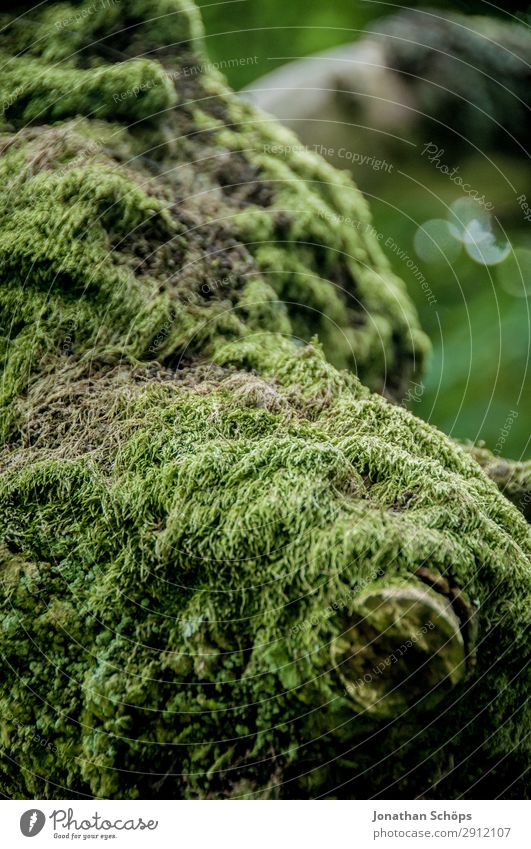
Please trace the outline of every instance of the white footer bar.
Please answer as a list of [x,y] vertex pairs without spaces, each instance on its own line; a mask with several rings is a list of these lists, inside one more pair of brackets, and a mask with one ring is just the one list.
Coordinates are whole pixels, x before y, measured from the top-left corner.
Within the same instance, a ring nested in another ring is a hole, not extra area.
[[451,849],[457,847],[531,847],[529,802],[509,801],[384,801],[233,801],[74,801],[0,801],[1,830],[0,841],[4,847],[27,846],[39,847],[80,845],[127,847],[182,847],[186,849],[290,849],[301,846],[305,849],[384,847]]

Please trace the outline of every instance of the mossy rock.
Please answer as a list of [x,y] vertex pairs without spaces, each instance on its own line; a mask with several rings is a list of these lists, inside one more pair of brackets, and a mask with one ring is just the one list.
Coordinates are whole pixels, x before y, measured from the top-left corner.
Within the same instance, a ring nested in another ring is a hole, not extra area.
[[[368,222],[366,205],[349,180],[313,156],[266,152],[268,145],[294,143],[291,136],[232,96],[204,58],[196,9],[182,0],[111,5],[104,19],[86,14],[90,3],[44,4],[32,16],[38,39],[16,23],[2,31],[0,47],[20,69],[4,91],[6,129],[0,175],[3,187],[0,235],[0,312],[9,329],[3,342],[4,444],[0,454],[1,585],[2,589],[0,718],[3,755],[0,784],[3,794],[21,798],[110,797],[439,796],[520,795],[527,753],[524,716],[529,590],[529,531],[524,520],[463,448],[359,381],[392,395],[415,373],[427,348],[402,285],[392,276],[368,227],[330,226],[330,215]],[[117,79],[129,87],[150,83],[109,114]],[[172,41],[153,58],[114,62],[108,51],[141,54]],[[94,98],[101,84],[105,95],[97,118]],[[154,87],[162,101],[161,115],[153,116]],[[169,88],[160,67],[173,72]],[[72,33],[60,22],[75,17]],[[18,78],[25,94],[12,95]]]
[[370,28],[383,50],[385,64],[407,83],[414,107],[419,113],[416,119],[419,134],[425,140],[433,130],[433,121],[437,122],[437,138],[456,149],[503,150],[504,154],[519,157],[526,156],[526,147],[531,75],[530,67],[531,47],[527,22],[515,16],[494,17],[492,8],[484,7],[491,14],[465,15],[450,10],[432,9],[402,10],[373,24]]

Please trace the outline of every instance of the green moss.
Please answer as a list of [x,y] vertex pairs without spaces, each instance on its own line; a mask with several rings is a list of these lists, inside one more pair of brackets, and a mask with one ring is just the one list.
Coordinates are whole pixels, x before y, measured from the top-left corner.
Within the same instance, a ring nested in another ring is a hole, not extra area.
[[[31,39],[23,18],[5,26],[0,36],[7,71],[0,94],[6,128],[22,128],[29,122],[54,125],[54,130],[45,127],[25,156],[31,172],[42,167],[34,148],[55,168],[56,160],[45,152],[63,131],[82,153],[87,135],[104,149],[106,165],[113,171],[117,161],[129,160],[151,193],[164,196],[177,218],[185,217],[195,247],[216,243],[202,281],[209,285],[228,264],[234,284],[224,289],[225,300],[238,301],[242,277],[262,275],[279,307],[275,309],[281,323],[275,329],[287,329],[306,343],[317,333],[334,365],[352,369],[373,388],[400,398],[410,379],[421,372],[428,346],[403,285],[391,272],[371,227],[367,206],[348,176],[334,170],[318,157],[299,150],[294,136],[238,100],[226,87],[221,76],[206,61],[196,9],[185,1],[172,0],[155,8],[148,1],[113,5],[94,14],[89,1],[73,4],[42,4],[31,16]],[[86,216],[86,242],[98,236],[99,219]],[[180,329],[187,332],[198,323],[188,312]],[[160,287],[169,265],[162,263],[157,276]],[[107,120],[131,125],[125,143],[122,128]],[[198,267],[187,257],[186,269],[196,273]],[[66,220],[72,212],[70,201],[62,212]],[[146,247],[161,256],[161,244]],[[158,50],[161,44],[175,46]]]
[[[126,8],[117,0],[96,3],[92,0],[56,3],[44,1],[37,6],[29,4],[24,15],[21,2],[16,4],[15,15],[4,12],[1,17],[0,45],[7,47],[11,53],[26,52],[52,63],[63,61],[81,63],[88,57],[95,64],[120,58],[119,53],[125,53],[127,57],[135,56],[149,48],[166,46],[182,58],[189,52],[198,56],[203,55],[203,28],[199,13],[191,0],[157,0],[156,5],[150,0],[130,0]],[[10,6],[4,3],[4,10]]]
[[22,57],[15,60],[0,52],[0,59],[4,68],[0,90],[0,99],[3,103],[3,119],[17,127],[24,126],[31,122],[48,123],[73,117],[80,113],[91,117],[132,121],[151,116],[174,105],[176,99],[174,89],[169,79],[160,67],[145,60],[133,60],[106,68],[81,71],[60,67],[51,67],[41,61]]
[[[6,765],[2,787],[13,795],[61,795],[59,788],[102,796],[283,794],[324,792],[355,775],[350,794],[376,793],[412,767],[411,787],[442,796],[464,792],[513,747],[512,766],[521,758],[519,702],[526,682],[513,680],[524,655],[528,581],[526,525],[469,456],[411,414],[367,392],[353,378],[337,373],[314,348],[279,353],[278,340],[263,337],[270,345],[250,340],[218,357],[259,368],[263,360],[276,380],[216,366],[185,372],[179,381],[163,371],[106,370],[83,385],[79,373],[58,375],[47,412],[26,407],[33,448],[7,455],[0,503],[6,548],[3,570],[4,610],[2,714],[17,718],[6,725],[10,755],[22,768]],[[362,594],[395,579],[416,581],[415,571],[425,565],[461,589],[480,611],[477,667],[466,665],[463,681],[427,723],[423,698],[385,732],[402,745],[401,756],[374,767],[363,742],[381,731],[381,722],[352,706],[331,654]],[[51,761],[19,730],[38,727],[59,751]],[[466,767],[431,791],[433,776],[466,755]],[[509,783],[504,766],[490,779]],[[354,774],[348,751],[358,746]],[[337,757],[332,775],[322,764]]]
[[518,461],[508,460],[495,455],[483,446],[479,445],[468,444],[464,446],[484,470],[489,477],[494,481],[504,495],[523,513],[527,520],[531,522],[531,461]]
[[[161,51],[162,66],[173,73],[176,107],[151,117],[147,111],[91,116],[93,103],[81,81],[116,73],[125,86],[143,72],[161,74],[155,59],[113,65],[90,47],[96,23],[85,16],[76,36],[88,50],[66,64],[81,86],[64,113],[56,112],[47,87],[60,40],[45,40],[46,24],[90,8],[88,3],[44,5],[34,20],[42,35],[26,61],[47,65],[25,110],[39,122],[37,104],[47,103],[49,124],[6,132],[0,162],[0,313],[7,330],[1,342],[3,445],[0,455],[1,627],[0,733],[4,754],[0,785],[5,795],[26,798],[85,794],[107,797],[178,796],[427,795],[444,797],[523,791],[517,782],[526,754],[522,717],[529,575],[528,525],[463,448],[361,384],[397,391],[420,367],[427,346],[401,282],[393,277],[369,228],[348,226],[342,217],[368,224],[367,206],[349,180],[312,156],[267,151],[269,143],[293,144],[293,137],[240,103],[202,62],[195,11],[178,2],[161,8],[176,11],[176,33],[149,19],[155,3],[121,4],[112,13],[113,44],[120,45],[119,30],[136,15],[135,52],[148,52],[163,37],[186,40],[182,51]],[[423,582],[439,589],[458,616],[465,668],[451,676],[456,687],[440,702],[428,694],[390,722],[363,711],[347,692],[333,652],[367,594],[392,585],[418,588]],[[5,53],[29,48],[17,24],[2,36]]]

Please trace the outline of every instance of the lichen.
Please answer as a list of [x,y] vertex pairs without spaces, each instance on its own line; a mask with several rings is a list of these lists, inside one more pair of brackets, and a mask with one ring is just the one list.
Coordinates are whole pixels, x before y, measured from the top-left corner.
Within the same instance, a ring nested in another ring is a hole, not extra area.
[[[343,214],[368,221],[366,205],[350,181],[314,157],[266,152],[269,143],[292,144],[292,137],[239,102],[207,66],[189,75],[183,69],[204,61],[195,10],[180,0],[164,5],[179,20],[175,34],[148,20],[155,5],[146,1],[113,10],[112,43],[150,46],[174,38],[185,46],[159,52],[162,65],[173,73],[176,105],[153,117],[132,101],[109,120],[91,117],[92,100],[81,95],[72,114],[47,112],[54,125],[7,126],[0,163],[0,313],[8,328],[2,342],[3,447],[0,453],[1,628],[0,735],[4,756],[0,772],[2,793],[20,798],[90,796],[133,799],[140,797],[405,796],[518,795],[527,752],[523,715],[529,578],[529,528],[465,449],[359,382],[392,392],[419,369],[426,346],[402,284],[393,277],[369,231],[334,224]],[[333,652],[370,589],[421,587],[429,581],[454,604],[466,664],[436,707],[430,692],[389,721],[362,710],[348,694]],[[64,57],[73,80],[111,71],[91,41],[102,33],[83,11],[89,3],[43,5],[33,18],[37,28],[77,14],[75,47],[84,59],[61,52],[60,40],[33,38],[31,50],[19,25],[6,29],[0,47],[46,64]],[[120,73],[140,68],[133,56]]]

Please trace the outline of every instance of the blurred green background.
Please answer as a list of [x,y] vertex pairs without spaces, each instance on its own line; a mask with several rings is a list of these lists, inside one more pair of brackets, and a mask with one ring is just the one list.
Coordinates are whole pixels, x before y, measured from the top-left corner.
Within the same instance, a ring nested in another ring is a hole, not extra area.
[[195,0],[201,8],[207,35],[207,43],[210,56],[215,61],[242,55],[259,57],[256,64],[228,69],[226,75],[231,85],[237,90],[289,60],[319,52],[357,39],[372,20],[389,15],[403,6],[410,8],[432,8],[469,14],[512,15],[523,20],[529,20],[529,3],[507,1],[502,3],[478,2],[436,2],[380,2],[376,0],[224,0]]
[[[457,438],[480,440],[497,453],[518,458],[529,457],[531,397],[527,375],[530,333],[531,266],[527,265],[527,280],[519,286],[510,262],[494,266],[479,265],[463,250],[452,262],[441,256],[425,261],[415,252],[415,231],[427,220],[448,218],[448,206],[463,196],[459,188],[417,153],[409,162],[399,159],[390,174],[351,163],[354,178],[370,202],[376,229],[385,235],[384,248],[397,274],[405,280],[418,309],[422,325],[432,340],[433,354],[421,388],[412,387],[410,407],[414,412]],[[206,28],[210,59],[221,62],[239,56],[258,57],[253,62],[223,69],[233,88],[240,89],[292,60],[360,39],[373,20],[396,12],[400,4],[354,0],[231,0],[221,3],[199,0]],[[450,163],[459,165],[459,173],[494,204],[494,213],[500,221],[499,239],[507,238],[515,249],[531,250],[530,228],[515,200],[515,190],[531,199],[531,172],[525,160],[500,149],[480,157],[466,150]],[[409,3],[410,8],[427,6],[464,13],[516,16],[527,26],[531,18],[524,4],[505,3],[503,11],[490,3],[432,3]],[[413,259],[427,281],[436,301],[428,299],[403,254]],[[402,259],[385,247],[386,238],[402,250]],[[352,150],[366,151],[353,131]],[[318,121],[313,142],[320,143]]]

